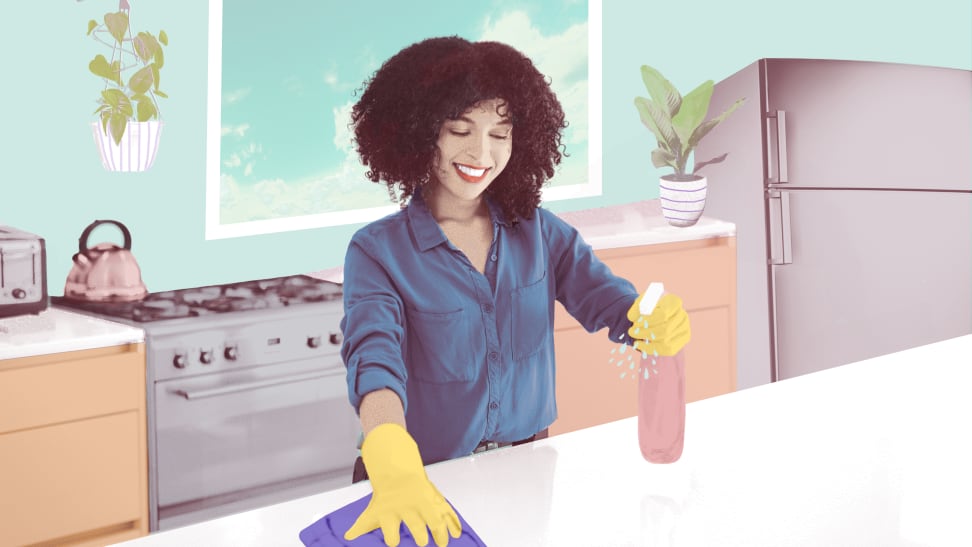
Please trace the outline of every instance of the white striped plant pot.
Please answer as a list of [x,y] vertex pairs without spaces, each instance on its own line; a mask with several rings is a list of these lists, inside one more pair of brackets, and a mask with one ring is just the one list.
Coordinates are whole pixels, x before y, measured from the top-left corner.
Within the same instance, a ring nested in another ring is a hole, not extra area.
[[100,122],[90,123],[104,168],[109,171],[124,172],[139,172],[148,170],[152,166],[157,154],[163,122],[156,120],[141,122],[129,121],[120,142],[116,144],[109,133],[104,131]]
[[707,192],[707,181],[706,177],[696,175],[694,180],[686,181],[673,180],[674,175],[665,175],[660,178],[660,197],[663,215],[670,225],[678,227],[686,227],[694,225],[702,215],[705,205],[705,200]]

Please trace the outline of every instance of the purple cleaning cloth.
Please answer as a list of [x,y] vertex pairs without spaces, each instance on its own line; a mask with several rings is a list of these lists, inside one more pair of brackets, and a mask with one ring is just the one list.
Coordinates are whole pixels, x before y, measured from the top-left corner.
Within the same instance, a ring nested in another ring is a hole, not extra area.
[[[381,530],[377,529],[350,541],[344,539],[345,533],[363,512],[369,503],[372,495],[371,493],[323,517],[300,532],[298,536],[306,547],[386,547]],[[449,537],[448,547],[486,547],[486,545],[472,529],[450,502],[461,523],[462,530],[459,538]],[[400,527],[400,539],[399,547],[418,547],[404,523]],[[434,541],[430,533],[428,547],[435,547]]]

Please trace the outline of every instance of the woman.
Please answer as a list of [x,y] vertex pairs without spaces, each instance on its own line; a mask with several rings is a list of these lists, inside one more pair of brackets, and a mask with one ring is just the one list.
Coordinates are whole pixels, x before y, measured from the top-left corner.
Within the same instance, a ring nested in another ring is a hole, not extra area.
[[[404,522],[420,546],[428,542],[427,525],[438,546],[461,534],[457,516],[426,476],[422,465],[462,456],[484,449],[542,438],[555,418],[553,323],[555,299],[591,333],[607,326],[611,340],[623,340],[637,315],[638,292],[631,283],[612,274],[571,226],[540,207],[541,188],[561,161],[561,132],[566,125],[562,108],[544,77],[523,54],[504,44],[448,37],[423,40],[396,53],[373,76],[351,114],[357,149],[372,182],[384,182],[403,210],[365,226],[353,236],[346,254],[342,356],[348,369],[349,398],[359,414],[364,435],[355,480],[370,478],[374,493],[371,503],[344,537],[351,539],[381,527],[387,545],[398,545],[400,522]],[[674,355],[689,338],[689,321],[677,296],[667,295],[648,319],[657,336],[651,343],[635,340],[635,348]]]

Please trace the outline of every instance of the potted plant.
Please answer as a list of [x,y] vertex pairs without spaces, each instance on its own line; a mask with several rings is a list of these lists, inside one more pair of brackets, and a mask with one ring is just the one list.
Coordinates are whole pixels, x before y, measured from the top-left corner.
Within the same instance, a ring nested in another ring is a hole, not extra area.
[[147,31],[135,32],[130,28],[131,10],[128,0],[120,0],[118,11],[105,14],[101,23],[93,19],[88,22],[88,36],[110,48],[110,58],[98,53],[89,63],[89,71],[103,80],[104,86],[98,99],[99,106],[95,111],[100,120],[91,124],[104,167],[112,171],[145,171],[152,165],[157,153],[162,123],[159,119],[158,99],[168,97],[159,87],[161,70],[164,65],[163,47],[169,44],[165,30],[160,30],[157,36]]
[[650,153],[655,168],[672,167],[674,174],[662,176],[660,182],[660,196],[664,216],[671,225],[681,227],[694,226],[704,209],[707,185],[706,177],[697,174],[702,167],[724,161],[728,154],[703,161],[694,161],[694,169],[689,173],[686,168],[689,157],[703,137],[723,121],[744,102],[746,98],[740,98],[718,117],[705,120],[715,84],[710,80],[704,82],[683,97],[673,85],[657,70],[644,64],[641,68],[642,78],[650,98],[636,97],[634,101],[642,122],[656,136],[658,147]]

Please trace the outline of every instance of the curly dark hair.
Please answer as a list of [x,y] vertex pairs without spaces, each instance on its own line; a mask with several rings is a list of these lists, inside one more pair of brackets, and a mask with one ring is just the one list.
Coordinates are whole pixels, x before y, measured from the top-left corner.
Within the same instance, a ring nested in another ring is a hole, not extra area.
[[[392,200],[403,206],[417,188],[429,182],[436,155],[436,145],[441,125],[447,120],[456,119],[480,101],[498,98],[504,102],[514,129],[511,157],[505,169],[485,191],[502,209],[506,219],[514,223],[520,218],[530,219],[540,202],[542,184],[554,175],[555,167],[567,153],[561,150],[561,132],[567,125],[561,105],[546,79],[526,56],[509,45],[492,41],[474,42],[455,36],[429,38],[406,47],[387,60],[365,83],[365,91],[353,108],[351,116],[357,150],[363,164],[369,168],[366,175],[373,182],[385,182]],[[396,196],[396,185],[401,195]]]

